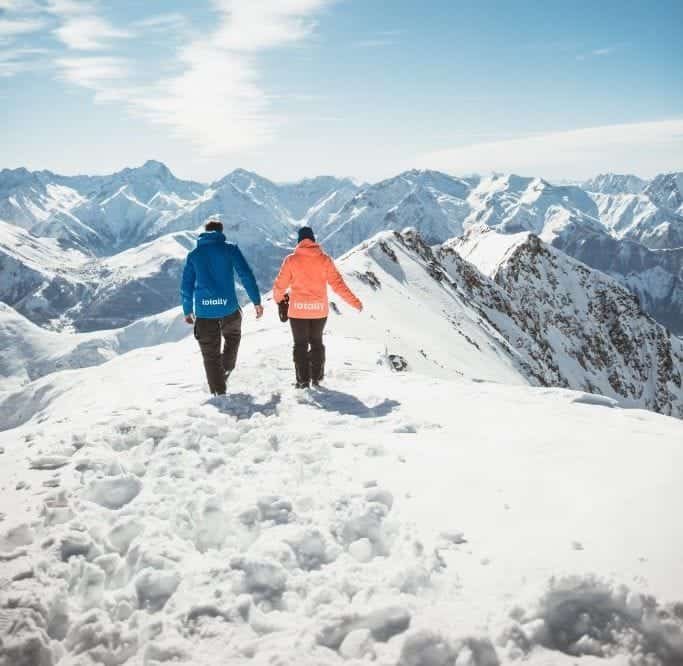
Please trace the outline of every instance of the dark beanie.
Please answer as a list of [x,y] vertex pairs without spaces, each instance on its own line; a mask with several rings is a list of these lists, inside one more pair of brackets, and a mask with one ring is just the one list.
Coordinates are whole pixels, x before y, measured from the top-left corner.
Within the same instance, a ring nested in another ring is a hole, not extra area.
[[305,226],[298,230],[298,240],[299,244],[302,240],[308,239],[315,242],[315,238],[314,233],[311,227]]

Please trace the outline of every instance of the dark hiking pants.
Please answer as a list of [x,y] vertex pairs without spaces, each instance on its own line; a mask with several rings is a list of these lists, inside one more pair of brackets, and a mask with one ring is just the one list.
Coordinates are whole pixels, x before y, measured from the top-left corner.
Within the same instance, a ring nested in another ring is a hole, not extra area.
[[327,318],[311,319],[298,319],[289,317],[294,341],[293,356],[296,373],[296,380],[298,384],[307,384],[311,381],[318,382],[324,378],[325,354],[325,348],[322,340]]
[[235,312],[221,319],[197,318],[194,327],[194,333],[201,350],[209,388],[212,394],[226,394],[226,373],[230,373],[235,367],[241,336],[242,315],[240,309]]

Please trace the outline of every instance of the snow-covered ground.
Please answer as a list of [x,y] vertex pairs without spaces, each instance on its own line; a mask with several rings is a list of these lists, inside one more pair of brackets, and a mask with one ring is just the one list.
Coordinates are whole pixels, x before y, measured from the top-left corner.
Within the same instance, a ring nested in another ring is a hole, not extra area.
[[239,365],[225,399],[208,399],[199,352],[193,339],[132,351],[96,367],[54,373],[23,388],[21,403],[1,404],[0,420],[8,429],[0,434],[0,665],[144,664],[321,666],[346,663],[412,666],[489,666],[500,664],[674,666],[683,663],[683,531],[679,514],[683,501],[683,426],[679,420],[643,411],[622,409],[600,396],[509,383],[509,366],[461,341],[473,359],[462,375],[439,373],[428,365],[393,372],[386,353],[413,356],[411,341],[381,334],[374,312],[332,314],[327,334],[328,372],[323,390],[294,392],[289,332],[269,305],[264,323],[247,311]]

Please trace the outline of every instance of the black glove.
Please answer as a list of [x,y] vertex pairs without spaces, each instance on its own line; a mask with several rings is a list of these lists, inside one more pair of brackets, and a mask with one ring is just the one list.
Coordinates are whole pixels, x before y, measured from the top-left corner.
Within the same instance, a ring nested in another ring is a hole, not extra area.
[[285,294],[284,298],[278,303],[278,311],[279,317],[282,322],[287,322],[289,317],[288,318],[289,298],[289,294]]

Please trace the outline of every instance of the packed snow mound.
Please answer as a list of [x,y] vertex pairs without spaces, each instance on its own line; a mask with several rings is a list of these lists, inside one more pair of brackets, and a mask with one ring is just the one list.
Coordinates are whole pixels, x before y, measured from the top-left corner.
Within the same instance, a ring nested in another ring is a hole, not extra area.
[[48,331],[34,324],[4,303],[0,302],[0,347],[3,351],[0,360],[1,393],[18,388],[46,375],[63,370],[87,367],[103,363],[118,355],[139,348],[177,341],[188,335],[189,329],[178,308],[161,314],[141,319],[124,328],[96,333],[71,334]]
[[[674,472],[683,466],[679,421],[649,412],[616,408],[568,390],[506,385],[412,369],[400,373],[378,360],[387,354],[382,342],[358,336],[357,322],[371,324],[372,283],[355,283],[368,308],[361,316],[342,306],[330,317],[326,389],[294,392],[290,334],[269,307],[266,321],[246,317],[243,346],[227,399],[207,399],[200,354],[194,340],[134,351],[96,367],[55,374],[32,383],[2,419],[6,426],[18,411],[25,410],[23,425],[0,434],[0,498],[11,508],[0,523],[0,663],[11,664],[216,664],[216,655],[229,664],[440,666],[472,665],[589,666],[596,663],[677,666],[682,660],[680,602],[683,597],[682,532],[678,518],[683,492]],[[413,277],[407,244],[394,250],[407,277]],[[411,346],[391,338],[389,352],[411,359]],[[378,244],[347,259],[359,263],[384,250]],[[399,310],[384,325],[398,328]],[[379,289],[394,289],[388,276]]]
[[[502,308],[516,324],[536,341],[548,366],[556,371],[556,378],[550,383],[601,394],[621,401],[626,405],[643,407],[683,418],[683,390],[681,372],[683,365],[683,342],[643,312],[636,298],[617,282],[601,272],[593,270],[543,242],[533,234],[502,236],[489,228],[471,229],[464,237],[445,244],[436,254],[452,275],[462,276],[462,267],[452,259],[456,254],[479,266],[506,294],[509,300]],[[479,294],[477,303],[487,306],[487,300]]]

